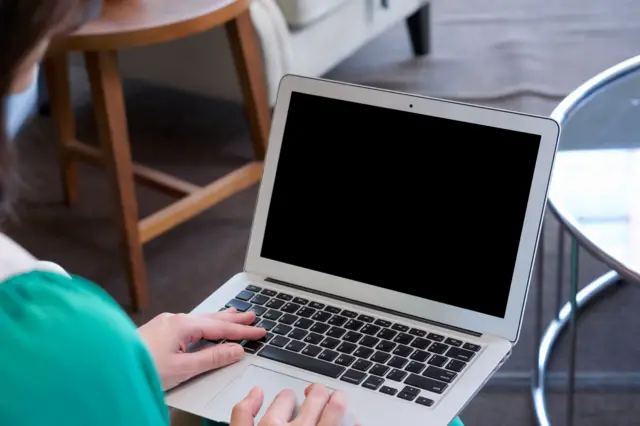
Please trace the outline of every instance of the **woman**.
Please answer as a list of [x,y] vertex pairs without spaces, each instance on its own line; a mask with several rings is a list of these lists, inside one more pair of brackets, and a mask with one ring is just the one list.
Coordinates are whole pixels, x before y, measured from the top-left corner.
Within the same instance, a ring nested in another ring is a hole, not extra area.
[[[0,233],[0,425],[126,426],[169,425],[169,412],[164,403],[164,391],[198,374],[236,362],[244,356],[243,348],[235,344],[223,344],[195,353],[185,353],[188,343],[202,339],[257,339],[266,334],[265,330],[249,326],[254,320],[254,314],[231,311],[195,316],[163,314],[137,330],[117,304],[98,287],[79,278],[70,276],[60,266],[38,260]],[[34,103],[37,66],[51,37],[71,30],[100,12],[101,0],[0,0],[0,206],[9,210],[13,195],[15,168],[13,168],[12,140]],[[297,418],[291,420],[296,403],[293,392],[285,391],[276,398],[261,421],[261,425],[340,426],[347,402],[342,392],[330,394],[323,386],[311,386]],[[261,389],[253,389],[246,398],[233,408],[231,426],[253,426],[255,417],[264,402]]]

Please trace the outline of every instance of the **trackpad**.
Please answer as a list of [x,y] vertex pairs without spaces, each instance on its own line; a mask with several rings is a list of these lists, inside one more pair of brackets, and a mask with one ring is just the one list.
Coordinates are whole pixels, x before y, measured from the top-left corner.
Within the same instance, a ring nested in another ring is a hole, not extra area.
[[[210,414],[209,417],[214,420],[228,423],[230,420],[232,408],[240,401],[245,398],[253,387],[258,386],[264,391],[264,402],[260,411],[256,417],[256,421],[260,420],[279,392],[285,389],[290,389],[296,394],[298,401],[297,408],[301,405],[304,400],[304,390],[312,383],[297,378],[276,372],[257,366],[251,365],[238,377],[212,400],[208,405],[207,410]],[[344,421],[343,425],[353,424],[352,421]]]

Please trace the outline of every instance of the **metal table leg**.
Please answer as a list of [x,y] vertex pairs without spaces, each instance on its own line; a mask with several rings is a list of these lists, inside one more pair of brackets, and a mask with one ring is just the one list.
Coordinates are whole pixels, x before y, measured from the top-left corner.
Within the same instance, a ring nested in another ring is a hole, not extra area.
[[[545,377],[549,361],[559,336],[572,319],[572,313],[574,323],[570,359],[573,357],[570,367],[573,367],[573,372],[569,372],[571,377],[575,372],[575,331],[577,323],[577,312],[583,309],[601,293],[619,282],[621,277],[614,271],[610,271],[592,282],[576,294],[575,299],[565,304],[559,312],[558,317],[549,324],[544,334],[539,347],[537,361],[537,370],[534,374],[532,393],[535,415],[539,426],[551,426],[546,404],[545,391]],[[568,406],[567,421],[573,421],[573,403],[571,401]],[[575,258],[572,252],[572,270],[578,266],[577,249]],[[572,272],[572,287],[577,288],[577,275]],[[573,380],[570,378],[570,387]],[[578,249],[573,241],[574,247]],[[571,395],[569,401],[574,397]]]

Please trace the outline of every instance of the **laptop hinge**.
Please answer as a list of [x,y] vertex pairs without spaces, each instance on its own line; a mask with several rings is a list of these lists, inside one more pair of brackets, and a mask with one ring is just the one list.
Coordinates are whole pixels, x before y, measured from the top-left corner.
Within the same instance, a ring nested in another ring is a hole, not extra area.
[[352,304],[366,308],[383,312],[408,319],[413,320],[432,325],[469,335],[476,337],[481,337],[483,333],[480,333],[452,326],[434,321],[385,308],[338,296],[294,284],[273,278],[267,277],[265,281],[289,287],[293,289],[304,291],[335,300]]

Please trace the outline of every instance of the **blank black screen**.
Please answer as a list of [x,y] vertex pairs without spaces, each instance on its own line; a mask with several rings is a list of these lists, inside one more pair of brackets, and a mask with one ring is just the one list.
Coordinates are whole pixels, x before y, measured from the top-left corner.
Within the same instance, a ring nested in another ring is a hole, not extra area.
[[504,316],[541,136],[298,93],[292,93],[261,253],[262,257],[498,317]]

